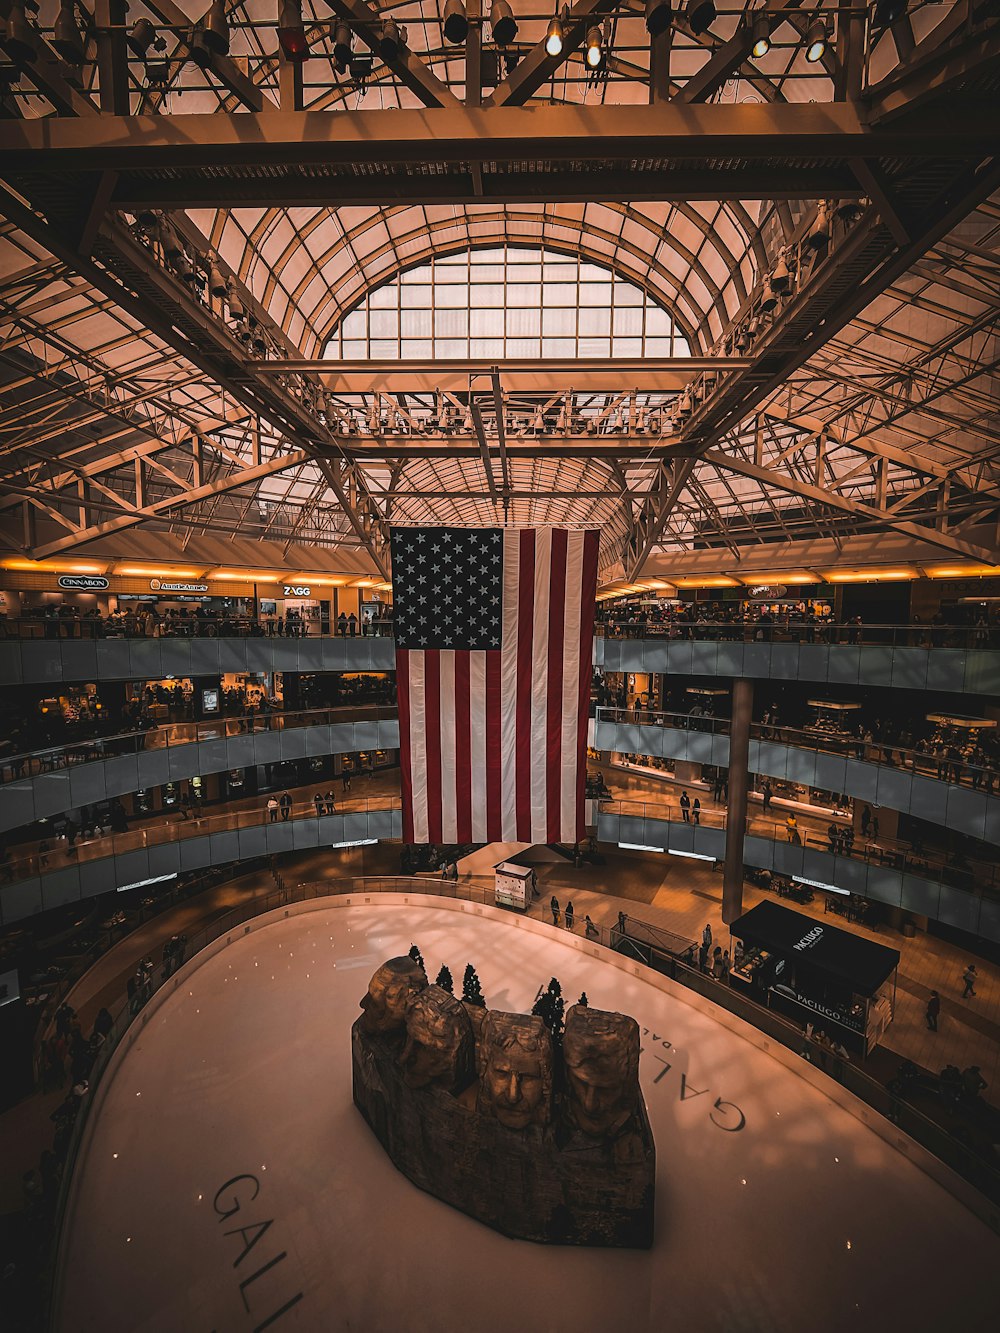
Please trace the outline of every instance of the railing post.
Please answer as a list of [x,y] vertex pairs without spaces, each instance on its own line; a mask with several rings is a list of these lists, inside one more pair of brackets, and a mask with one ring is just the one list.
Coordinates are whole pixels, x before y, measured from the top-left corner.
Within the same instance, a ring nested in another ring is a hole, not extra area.
[[722,914],[723,922],[728,925],[742,915],[743,895],[744,844],[747,816],[749,738],[753,707],[753,680],[738,677],[733,681],[730,735],[729,780],[727,809]]

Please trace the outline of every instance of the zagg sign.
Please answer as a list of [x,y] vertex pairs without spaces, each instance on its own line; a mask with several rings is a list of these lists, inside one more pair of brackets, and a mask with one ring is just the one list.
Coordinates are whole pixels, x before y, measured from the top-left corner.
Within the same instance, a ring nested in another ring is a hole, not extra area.
[[60,589],[81,591],[89,591],[106,590],[109,586],[109,579],[103,576],[85,575],[61,575],[58,579],[58,585]]
[[311,594],[311,587],[307,585],[291,584],[283,585],[283,597],[309,597]]

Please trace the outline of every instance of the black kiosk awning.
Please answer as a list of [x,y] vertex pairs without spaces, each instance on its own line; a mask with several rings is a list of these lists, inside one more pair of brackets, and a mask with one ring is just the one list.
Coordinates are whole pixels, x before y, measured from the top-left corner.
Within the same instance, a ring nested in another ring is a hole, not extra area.
[[899,964],[899,952],[814,918],[765,900],[731,924],[730,931],[746,944],[757,946],[779,956],[792,959],[816,973],[847,987],[854,993],[868,997],[874,995]]

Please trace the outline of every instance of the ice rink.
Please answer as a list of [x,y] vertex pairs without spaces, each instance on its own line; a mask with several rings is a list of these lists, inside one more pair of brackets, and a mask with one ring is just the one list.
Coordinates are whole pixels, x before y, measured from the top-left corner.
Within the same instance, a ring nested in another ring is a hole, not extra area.
[[[1000,1239],[933,1180],[804,1079],[687,1000],[671,983],[647,981],[576,946],[558,931],[462,903],[407,905],[389,901],[367,906],[324,905],[256,928],[182,971],[177,988],[154,1001],[145,1030],[110,1068],[79,1159],[60,1259],[56,1327],[64,1333],[228,1333],[299,1328],[367,1333],[586,1333],[725,1330],[729,1333],[843,1333],[859,1330],[995,1329]],[[585,988],[592,1005],[635,1015],[644,1032],[641,1074],[657,1151],[656,1241],[651,1253],[543,1247],[506,1239],[422,1193],[396,1172],[351,1101],[349,1032],[372,971],[416,942],[432,977],[447,962],[459,986],[466,963],[475,963],[489,1007],[527,1011],[540,985],[557,975],[570,1002]]]

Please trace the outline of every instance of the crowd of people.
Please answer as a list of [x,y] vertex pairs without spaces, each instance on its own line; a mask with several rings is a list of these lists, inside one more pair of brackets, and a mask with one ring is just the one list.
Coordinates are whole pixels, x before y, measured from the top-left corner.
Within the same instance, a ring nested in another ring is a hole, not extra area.
[[776,611],[768,605],[736,602],[660,603],[619,603],[608,601],[597,605],[596,622],[606,637],[664,636],[671,639],[709,639],[768,642],[773,640],[823,644],[857,644],[886,641],[914,647],[944,647],[953,643],[984,648],[1000,646],[1000,606],[984,604],[942,609],[926,620],[911,615],[898,638],[899,625],[873,624],[867,640],[864,618],[858,613],[836,622],[829,607],[804,601],[782,603]]

